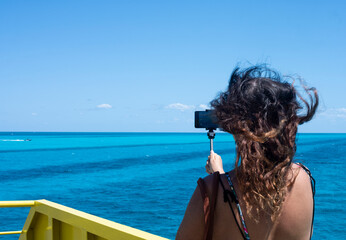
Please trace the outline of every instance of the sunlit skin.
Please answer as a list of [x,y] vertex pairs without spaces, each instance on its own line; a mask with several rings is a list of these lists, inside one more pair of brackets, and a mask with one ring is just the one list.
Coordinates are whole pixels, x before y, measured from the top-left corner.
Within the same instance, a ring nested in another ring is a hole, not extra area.
[[[305,240],[309,239],[313,207],[313,201],[310,183],[310,179],[306,172],[301,169],[297,164],[291,164],[292,174],[297,175],[295,182],[287,190],[287,197],[283,204],[280,216],[274,223],[270,220],[270,216],[263,214],[258,223],[247,216],[246,211],[243,211],[245,219],[251,239],[258,240],[266,239],[271,240]],[[179,228],[176,236],[176,240],[199,240],[203,238],[204,222],[203,204],[199,189],[197,185],[188,205],[182,222]],[[223,201],[223,191],[220,186],[218,194],[218,200],[216,204],[213,240],[243,239],[237,227],[228,204]],[[206,166],[206,171],[209,175],[217,171],[224,174],[222,159],[220,156],[212,151],[208,158]],[[241,208],[245,209],[238,183],[233,170],[229,172],[240,201]],[[211,195],[211,176],[204,177],[207,186],[207,190]],[[221,179],[226,187],[228,186],[225,176],[221,174]]]
[[224,174],[225,173],[224,171],[221,157],[212,150],[211,150],[205,167],[208,174],[211,174],[218,171],[220,174]]

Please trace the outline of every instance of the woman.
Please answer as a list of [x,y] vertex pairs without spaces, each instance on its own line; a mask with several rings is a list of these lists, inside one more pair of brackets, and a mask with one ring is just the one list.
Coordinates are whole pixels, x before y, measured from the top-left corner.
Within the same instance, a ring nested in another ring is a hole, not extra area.
[[304,87],[308,100],[304,99],[295,89],[292,84],[288,83],[276,72],[264,66],[255,66],[242,71],[236,67],[232,74],[228,89],[211,102],[221,126],[223,130],[233,135],[235,140],[237,157],[235,167],[232,171],[225,173],[223,169],[221,157],[215,153],[211,152],[206,165],[206,170],[210,175],[200,180],[187,207],[184,217],[176,236],[176,240],[209,239],[243,239],[260,240],[264,239],[295,240],[306,240],[311,239],[314,209],[314,185],[309,171],[303,165],[292,162],[296,149],[297,126],[311,120],[316,111],[318,104],[318,96],[315,89]]

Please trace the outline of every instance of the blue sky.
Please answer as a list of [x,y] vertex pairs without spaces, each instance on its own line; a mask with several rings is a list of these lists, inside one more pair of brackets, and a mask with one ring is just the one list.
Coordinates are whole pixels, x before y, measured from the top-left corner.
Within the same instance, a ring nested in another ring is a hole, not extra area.
[[313,121],[300,127],[299,132],[346,132],[346,28],[345,1],[168,1],[27,1],[5,0],[0,2],[0,80],[1,86],[0,103],[0,131],[134,131],[193,132],[193,112],[197,109],[203,109],[218,93],[226,88],[230,74],[236,65],[245,66],[249,64],[266,63],[284,74],[299,74],[309,85],[317,88],[322,99],[318,114]]

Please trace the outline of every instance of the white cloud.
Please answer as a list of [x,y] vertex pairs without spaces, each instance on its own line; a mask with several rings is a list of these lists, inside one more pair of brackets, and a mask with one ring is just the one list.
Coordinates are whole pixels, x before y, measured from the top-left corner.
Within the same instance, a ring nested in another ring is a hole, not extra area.
[[324,111],[319,114],[321,116],[330,117],[328,118],[333,118],[346,119],[346,108],[332,108],[328,109]]
[[96,106],[98,107],[96,108],[105,109],[110,109],[113,107],[109,104],[101,104]]
[[206,104],[200,104],[198,107],[201,109],[205,110],[209,108],[208,107]]
[[179,110],[181,111],[192,110],[196,108],[194,105],[187,105],[180,103],[172,103],[174,104],[170,104],[165,107],[165,108]]
[[178,110],[182,111],[193,110],[205,110],[210,108],[209,106],[205,104],[193,105],[188,105],[180,103],[172,103],[174,104],[170,104],[166,106],[165,107],[165,108],[170,109]]
[[37,116],[38,114],[34,112],[30,114],[33,116]]

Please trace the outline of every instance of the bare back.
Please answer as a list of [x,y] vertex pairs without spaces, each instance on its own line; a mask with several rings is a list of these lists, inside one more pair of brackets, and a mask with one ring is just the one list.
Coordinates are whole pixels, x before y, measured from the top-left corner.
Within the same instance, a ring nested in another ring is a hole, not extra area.
[[[258,224],[246,215],[246,207],[242,200],[242,196],[237,183],[234,171],[229,172],[238,197],[240,205],[242,209],[251,240],[273,240],[277,239],[284,240],[305,240],[309,239],[310,233],[313,210],[313,200],[309,175],[296,164],[292,164],[293,173],[297,174],[296,180],[288,190],[286,198],[283,204],[281,214],[274,223],[270,220],[270,216],[266,214],[261,215]],[[203,203],[197,186],[188,206],[183,220],[177,234],[176,239],[202,239],[204,226],[203,217]],[[229,204],[224,202],[223,193],[223,189],[219,187],[217,201],[215,210],[214,223],[213,239],[219,240],[243,239],[239,229],[233,216]],[[210,195],[212,191],[211,186],[211,182],[212,178],[209,176],[204,179],[207,186],[207,190]],[[221,180],[226,189],[230,189],[225,175],[220,175]],[[232,204],[238,223],[240,223],[239,215],[236,210],[235,204]]]

